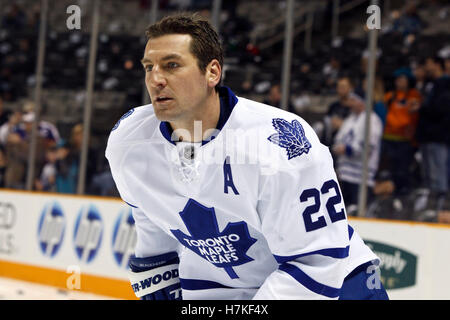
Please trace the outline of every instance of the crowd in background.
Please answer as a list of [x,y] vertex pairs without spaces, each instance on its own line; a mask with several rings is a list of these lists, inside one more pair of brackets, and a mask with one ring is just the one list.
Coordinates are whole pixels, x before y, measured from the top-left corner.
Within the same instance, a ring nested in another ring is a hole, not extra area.
[[[450,43],[441,43],[439,49],[422,55],[412,54],[420,43],[420,34],[426,25],[413,5],[406,12],[393,11],[389,26],[384,29],[381,39],[391,37],[401,42],[395,50],[377,52],[377,76],[375,80],[371,114],[369,118],[371,130],[368,160],[368,215],[436,221],[438,211],[449,210],[450,156]],[[366,76],[368,52],[361,49],[359,65],[349,59],[346,52],[357,51],[351,44],[352,39],[336,39],[327,49],[326,60],[315,60],[314,56],[301,56],[294,64],[292,75],[291,98],[286,109],[303,117],[310,122],[324,145],[330,147],[349,214],[355,214],[362,173],[362,161],[366,108]],[[27,88],[33,88],[37,44],[25,37],[17,41],[12,41],[11,32],[26,29],[33,30],[35,38],[39,17],[39,7],[32,7],[28,11],[13,3],[1,18],[0,43],[0,187],[25,189],[32,124],[35,118],[35,108],[30,99],[20,105],[19,109],[8,109],[4,105],[28,94]],[[84,126],[78,122],[71,123],[70,128],[63,130],[56,122],[40,120],[37,129],[36,177],[33,182],[33,190],[67,193],[77,193],[80,152]],[[103,34],[100,43],[96,88],[100,90],[127,90],[126,106],[122,106],[122,114],[132,106],[141,105],[142,73],[125,74],[137,69],[142,43],[135,41],[129,46],[119,41],[106,40]],[[235,8],[237,0],[227,6],[227,18],[221,27],[223,39],[228,54],[240,57],[239,63],[252,63],[259,67],[264,64],[267,54],[250,41],[248,34],[253,27],[249,21],[237,15]],[[82,40],[74,37],[58,42],[59,36],[54,36],[55,50],[48,53],[56,68],[64,68],[67,60],[67,73],[71,70],[76,74],[63,74],[64,81],[55,81],[55,86],[82,89],[86,59],[86,50],[70,49]],[[112,196],[118,195],[101,147],[89,146],[85,193]],[[281,88],[279,76],[271,79],[238,79],[238,86],[228,85],[233,76],[225,74],[225,83],[242,96],[260,94],[261,101],[276,107],[281,107]],[[319,118],[308,118],[307,110],[314,95],[336,96],[335,100]],[[190,8],[190,1],[161,1],[163,8]],[[198,11],[210,6],[210,1],[198,2]],[[64,52],[76,52],[76,59],[64,59]],[[122,68],[113,75],[105,75],[114,65]],[[138,1],[143,9],[148,8],[151,1]],[[52,67],[47,73],[47,84],[52,78]],[[382,62],[390,59],[390,70]],[[60,57],[54,54],[62,49]]]
[[[422,215],[418,218],[426,220],[435,218],[436,211],[444,210],[449,194],[450,172],[450,57],[430,56],[418,62],[413,70],[403,67],[394,71],[394,87],[385,93],[382,78],[377,78],[375,83],[371,119],[371,131],[369,147],[368,184],[369,202],[374,201],[377,196],[381,197],[392,196],[392,205],[398,212],[403,209],[405,199],[415,190],[419,189],[424,197],[415,197],[415,211],[421,211]],[[364,139],[365,103],[365,89],[356,87],[351,79],[345,76],[337,78],[336,89],[339,99],[330,105],[327,113],[322,120],[314,124],[315,129],[324,144],[329,146],[334,157],[346,204],[355,211],[358,200],[358,190],[362,175],[362,151]],[[423,211],[426,207],[431,211]]]
[[[37,171],[37,176],[33,183],[33,190],[77,194],[79,162],[83,136],[83,126],[80,122],[73,126],[67,139],[61,137],[56,126],[48,121],[40,120],[37,128],[38,136],[36,144],[36,152],[35,167]],[[33,122],[35,117],[33,102],[28,102],[21,111],[9,111],[2,108],[3,102],[0,97],[0,187],[19,189],[26,189],[27,167]],[[95,149],[89,147],[88,154],[86,184],[86,193],[93,194],[114,196],[118,194],[106,163]]]

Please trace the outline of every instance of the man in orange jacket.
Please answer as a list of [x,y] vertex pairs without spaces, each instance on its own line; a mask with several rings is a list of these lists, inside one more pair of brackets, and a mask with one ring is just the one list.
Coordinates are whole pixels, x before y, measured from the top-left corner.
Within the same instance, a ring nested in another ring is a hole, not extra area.
[[385,103],[387,107],[387,113],[382,145],[382,157],[384,166],[391,174],[395,187],[395,195],[403,195],[407,193],[410,187],[410,167],[413,160],[415,145],[414,136],[418,121],[418,110],[420,106],[421,96],[418,90],[413,87],[414,78],[410,70],[405,68],[402,68],[395,71],[395,90],[386,93],[385,98]]

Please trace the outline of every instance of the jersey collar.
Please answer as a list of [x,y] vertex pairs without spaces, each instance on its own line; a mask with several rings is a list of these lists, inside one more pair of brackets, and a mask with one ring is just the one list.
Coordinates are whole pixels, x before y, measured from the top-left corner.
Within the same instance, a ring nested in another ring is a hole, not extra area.
[[[225,124],[229,117],[234,107],[237,103],[238,99],[235,94],[231,90],[231,89],[225,86],[222,86],[218,88],[220,103],[220,113],[218,122],[215,129],[221,130]],[[163,121],[160,124],[160,130],[165,139],[171,143],[175,145],[175,142],[171,140],[171,138],[173,131],[171,127],[169,122]],[[215,138],[213,135],[208,141],[202,141],[202,146]]]

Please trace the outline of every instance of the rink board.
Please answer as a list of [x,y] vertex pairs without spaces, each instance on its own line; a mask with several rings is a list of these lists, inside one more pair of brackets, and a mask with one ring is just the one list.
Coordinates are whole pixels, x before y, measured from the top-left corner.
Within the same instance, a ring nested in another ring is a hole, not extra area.
[[[136,235],[130,207],[118,199],[110,198],[71,196],[57,194],[0,190],[0,276],[24,280],[56,286],[61,288],[79,290],[124,299],[136,299],[129,285],[127,274],[127,263],[135,245]],[[450,261],[450,228],[446,225],[351,218],[350,223],[372,249],[382,258],[381,275],[389,295],[393,299],[450,299],[450,277],[447,272]]]
[[127,278],[127,263],[129,255],[133,252],[135,237],[134,223],[128,223],[127,218],[131,214],[130,207],[121,201],[107,198],[67,196],[54,194],[7,191],[0,191],[0,275],[25,280],[52,285],[66,289],[76,289],[119,298],[130,299],[135,298]]
[[450,299],[450,276],[449,272],[450,258],[450,225],[433,223],[425,223],[371,219],[351,218],[349,222],[376,254],[382,259],[381,274],[385,287],[390,288],[388,292],[390,299]]

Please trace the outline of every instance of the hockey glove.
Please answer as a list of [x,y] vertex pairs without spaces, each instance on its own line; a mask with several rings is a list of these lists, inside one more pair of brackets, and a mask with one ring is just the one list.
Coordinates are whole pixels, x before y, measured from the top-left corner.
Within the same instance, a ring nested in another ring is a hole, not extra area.
[[170,252],[170,253],[144,258],[139,258],[132,256],[129,263],[130,268],[129,277],[133,291],[135,292],[136,296],[142,300],[181,300],[181,288],[178,271],[179,259],[176,252]]

